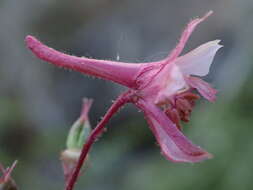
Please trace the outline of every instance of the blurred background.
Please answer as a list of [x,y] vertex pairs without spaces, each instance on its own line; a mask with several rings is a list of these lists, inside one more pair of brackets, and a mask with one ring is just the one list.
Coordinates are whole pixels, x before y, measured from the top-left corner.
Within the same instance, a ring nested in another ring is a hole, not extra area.
[[64,149],[66,137],[70,126],[78,118],[83,97],[93,98],[94,102],[90,114],[91,122],[94,127],[123,88],[110,82],[89,78],[79,73],[57,68],[37,59],[25,47],[24,36],[32,34],[48,45],[66,53],[94,58],[135,62],[152,61],[164,58],[177,42],[183,29],[190,19],[204,15],[208,10],[213,10],[214,14],[198,27],[191,37],[184,52],[187,52],[205,42],[221,38],[224,47],[216,55],[210,74],[205,79],[219,90],[217,102],[212,104],[204,100],[199,101],[193,113],[190,123],[184,126],[184,133],[194,142],[214,154],[215,158],[196,164],[178,164],[169,162],[162,156],[153,136],[144,119],[143,114],[138,112],[133,106],[129,105],[113,118],[108,126],[108,130],[93,147],[85,173],[80,179],[76,189],[97,190],[133,190],[137,189],[154,190],[172,189],[177,190],[249,190],[253,189],[253,86],[253,37],[253,0],[176,0],[74,0],[0,0],[0,162],[9,167],[14,160],[20,160],[12,175],[21,189],[30,190],[48,190],[63,189],[64,183],[63,174],[58,154]]

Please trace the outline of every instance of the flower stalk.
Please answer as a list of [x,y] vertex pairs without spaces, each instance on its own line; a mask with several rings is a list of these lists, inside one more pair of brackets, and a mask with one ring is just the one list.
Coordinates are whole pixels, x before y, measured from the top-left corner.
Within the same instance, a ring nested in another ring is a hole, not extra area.
[[117,98],[109,109],[103,118],[96,127],[97,128],[93,129],[91,133],[83,147],[78,161],[75,169],[70,179],[66,188],[66,190],[72,190],[76,182],[80,172],[83,163],[87,157],[89,151],[92,145],[98,138],[103,133],[105,125],[118,110],[124,105],[131,100],[131,93],[132,92],[128,91],[124,93]]

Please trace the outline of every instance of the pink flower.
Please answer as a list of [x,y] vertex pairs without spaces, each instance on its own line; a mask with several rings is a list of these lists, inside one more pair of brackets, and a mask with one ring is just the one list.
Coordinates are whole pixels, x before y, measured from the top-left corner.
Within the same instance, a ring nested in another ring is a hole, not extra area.
[[84,57],[77,57],[64,54],[59,52],[44,45],[35,38],[31,36],[26,36],[26,41],[27,45],[35,55],[41,59],[58,66],[72,69],[90,75],[115,82],[128,87],[130,96],[127,101],[134,104],[143,111],[148,122],[161,148],[163,155],[168,159],[177,162],[196,162],[213,157],[208,152],[195,145],[182,134],[181,129],[180,120],[188,122],[195,101],[200,97],[194,93],[194,89],[198,91],[203,97],[212,102],[215,101],[216,90],[211,87],[208,83],[199,78],[208,74],[210,66],[218,49],[222,47],[219,43],[219,40],[211,41],[204,44],[182,56],[180,55],[188,39],[196,26],[207,18],[213,12],[209,11],[204,17],[195,19],[189,23],[184,31],[178,44],[168,57],[160,61],[156,62],[143,63],[139,64],[127,63],[104,60],[89,59]]

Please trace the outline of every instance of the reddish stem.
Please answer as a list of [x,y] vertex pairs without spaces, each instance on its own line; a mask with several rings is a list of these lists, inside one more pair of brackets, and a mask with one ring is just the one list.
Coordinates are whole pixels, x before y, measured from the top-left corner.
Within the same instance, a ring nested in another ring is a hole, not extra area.
[[82,166],[84,162],[93,143],[95,142],[99,135],[101,135],[106,124],[115,113],[125,104],[130,101],[130,91],[127,91],[119,96],[109,109],[103,118],[96,127],[91,133],[83,147],[76,167],[67,185],[65,190],[71,190],[73,189],[78,177]]

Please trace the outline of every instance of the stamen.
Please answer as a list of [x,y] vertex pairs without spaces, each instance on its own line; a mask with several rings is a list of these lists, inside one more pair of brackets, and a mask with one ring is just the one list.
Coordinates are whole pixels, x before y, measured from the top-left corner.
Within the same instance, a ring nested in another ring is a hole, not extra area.
[[181,94],[177,96],[184,98],[188,100],[195,100],[200,99],[200,96],[191,92],[188,91],[188,92],[181,93]]
[[176,124],[177,128],[180,130],[182,130],[182,126],[180,124],[180,117],[177,110],[175,109],[169,109],[165,110],[166,115],[170,118],[172,122]]
[[164,105],[160,105],[161,109],[163,109],[166,114],[175,125],[176,123],[177,128],[180,130],[182,130],[182,125],[180,124],[180,120],[184,122],[189,122],[190,120],[190,115],[194,106],[195,106],[195,101],[200,98],[200,96],[189,91],[185,92],[183,92],[177,95],[172,98],[169,99],[171,100],[166,102],[162,104]]
[[182,111],[185,112],[191,112],[192,108],[192,107],[188,100],[182,98],[178,98],[176,101],[176,107]]

